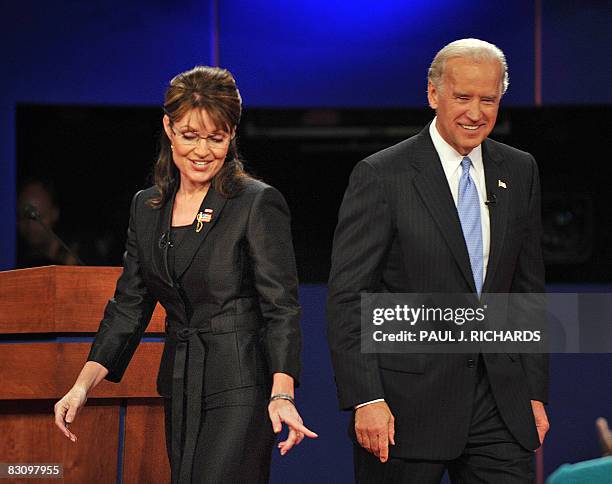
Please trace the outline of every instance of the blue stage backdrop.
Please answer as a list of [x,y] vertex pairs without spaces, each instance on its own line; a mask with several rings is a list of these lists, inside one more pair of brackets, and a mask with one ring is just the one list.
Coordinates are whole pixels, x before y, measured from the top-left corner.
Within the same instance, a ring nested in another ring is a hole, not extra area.
[[[435,51],[449,41],[466,36],[480,37],[498,44],[508,55],[512,85],[504,103],[510,105],[533,105],[535,93],[534,54],[535,9],[533,0],[496,2],[477,0],[472,2],[419,0],[343,1],[219,0],[218,19],[211,15],[211,0],[174,2],[158,0],[25,1],[4,2],[0,40],[4,47],[0,87],[0,271],[13,268],[15,252],[15,136],[15,108],[18,103],[119,105],[160,105],[166,81],[173,75],[196,64],[209,63],[218,47],[220,63],[235,72],[247,107],[311,106],[412,107],[425,105],[426,69]],[[611,104],[609,54],[611,17],[608,1],[542,1],[542,101],[546,104]],[[308,442],[283,460],[275,459],[274,482],[348,482],[351,470],[350,447],[345,437],[344,417],[336,412],[335,394],[324,335],[324,287],[303,286],[301,296],[304,305],[305,369],[300,401],[307,422],[321,435],[319,443]],[[610,357],[555,357],[552,369],[550,452],[546,454],[547,471],[564,461],[595,457],[597,450],[592,420],[610,410]],[[62,151],[44,155],[50,165],[62,163]],[[595,169],[603,160],[590,160],[589,169]],[[117,160],[109,160],[109,170],[116,170]],[[86,152],[82,154],[84,165],[89,161]]]
[[[511,71],[511,88],[503,103],[510,105],[532,105],[534,101],[534,51],[535,9],[533,0],[494,2],[479,0],[473,2],[381,0],[375,3],[359,0],[352,2],[315,0],[295,2],[277,0],[218,0],[217,16],[213,15],[212,0],[186,1],[179,4],[161,0],[61,1],[25,0],[18,2],[4,2],[0,39],[5,47],[0,82],[0,218],[4,227],[0,236],[0,269],[13,268],[15,248],[15,109],[16,103],[134,105],[159,105],[166,81],[174,74],[195,64],[212,62],[211,51],[218,50],[220,63],[236,73],[247,107],[310,106],[424,106],[426,68],[436,50],[453,39],[468,36],[482,37],[501,46],[507,53]],[[606,1],[596,0],[580,2],[563,0],[542,3],[542,99],[544,103],[611,103],[610,70],[606,63],[611,15]],[[61,163],[61,153],[48,153],[48,163]]]
[[[304,2],[287,2],[282,0],[220,1],[220,62],[235,72],[241,84],[247,102],[262,106],[286,106],[389,107],[426,105],[426,71],[437,50],[452,40],[465,37],[479,37],[496,43],[505,51],[512,70],[513,86],[504,101],[512,105],[533,105],[534,19],[533,1],[507,2],[502,10],[496,2],[477,1],[471,2],[414,0],[409,2],[399,0],[374,2],[362,0],[348,2],[319,0]],[[512,29],[506,28],[510,19],[516,19]]]

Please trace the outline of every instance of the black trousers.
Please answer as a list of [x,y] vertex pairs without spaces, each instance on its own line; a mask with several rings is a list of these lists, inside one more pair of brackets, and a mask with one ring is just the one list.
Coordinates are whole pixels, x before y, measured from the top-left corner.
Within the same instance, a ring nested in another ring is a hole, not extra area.
[[[203,409],[200,428],[196,446],[192,475],[192,484],[245,483],[268,483],[270,471],[271,455],[276,438],[273,432],[267,409],[267,400],[265,396],[254,402],[251,394],[245,399],[241,398],[239,389],[223,401],[223,406]],[[172,454],[171,450],[172,434],[170,398],[164,400],[166,443],[169,461]]]
[[516,442],[499,415],[481,357],[478,363],[478,380],[474,395],[472,418],[467,444],[459,457],[451,461],[428,461],[391,458],[384,464],[375,456],[358,445],[354,445],[354,460],[355,482],[359,484],[400,484],[438,484],[447,469],[451,480],[455,484],[530,484],[534,483],[533,453]]

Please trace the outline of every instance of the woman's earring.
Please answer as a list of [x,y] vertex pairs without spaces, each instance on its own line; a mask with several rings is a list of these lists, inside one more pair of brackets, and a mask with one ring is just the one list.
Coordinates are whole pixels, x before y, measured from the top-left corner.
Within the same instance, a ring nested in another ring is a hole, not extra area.
[[173,152],[174,148],[173,144],[171,144],[171,145],[171,149]]

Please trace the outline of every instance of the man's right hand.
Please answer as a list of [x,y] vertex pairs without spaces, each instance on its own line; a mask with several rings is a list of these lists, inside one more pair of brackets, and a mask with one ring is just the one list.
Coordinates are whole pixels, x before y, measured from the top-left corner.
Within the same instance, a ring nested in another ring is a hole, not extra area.
[[378,457],[382,463],[388,461],[389,451],[389,443],[395,445],[394,437],[395,433],[394,424],[394,417],[386,402],[377,402],[360,407],[355,410],[355,429],[358,442],[364,448]]

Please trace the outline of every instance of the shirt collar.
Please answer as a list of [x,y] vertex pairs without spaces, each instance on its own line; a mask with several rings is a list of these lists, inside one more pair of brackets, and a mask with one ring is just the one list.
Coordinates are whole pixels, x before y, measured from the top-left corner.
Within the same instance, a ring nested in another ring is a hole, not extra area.
[[[444,140],[437,129],[436,123],[437,117],[434,118],[429,127],[429,133],[440,160],[447,179],[449,179],[460,166],[464,156],[460,154],[449,144]],[[480,173],[484,171],[482,156],[482,145],[478,145],[467,155],[470,159],[475,170]]]

